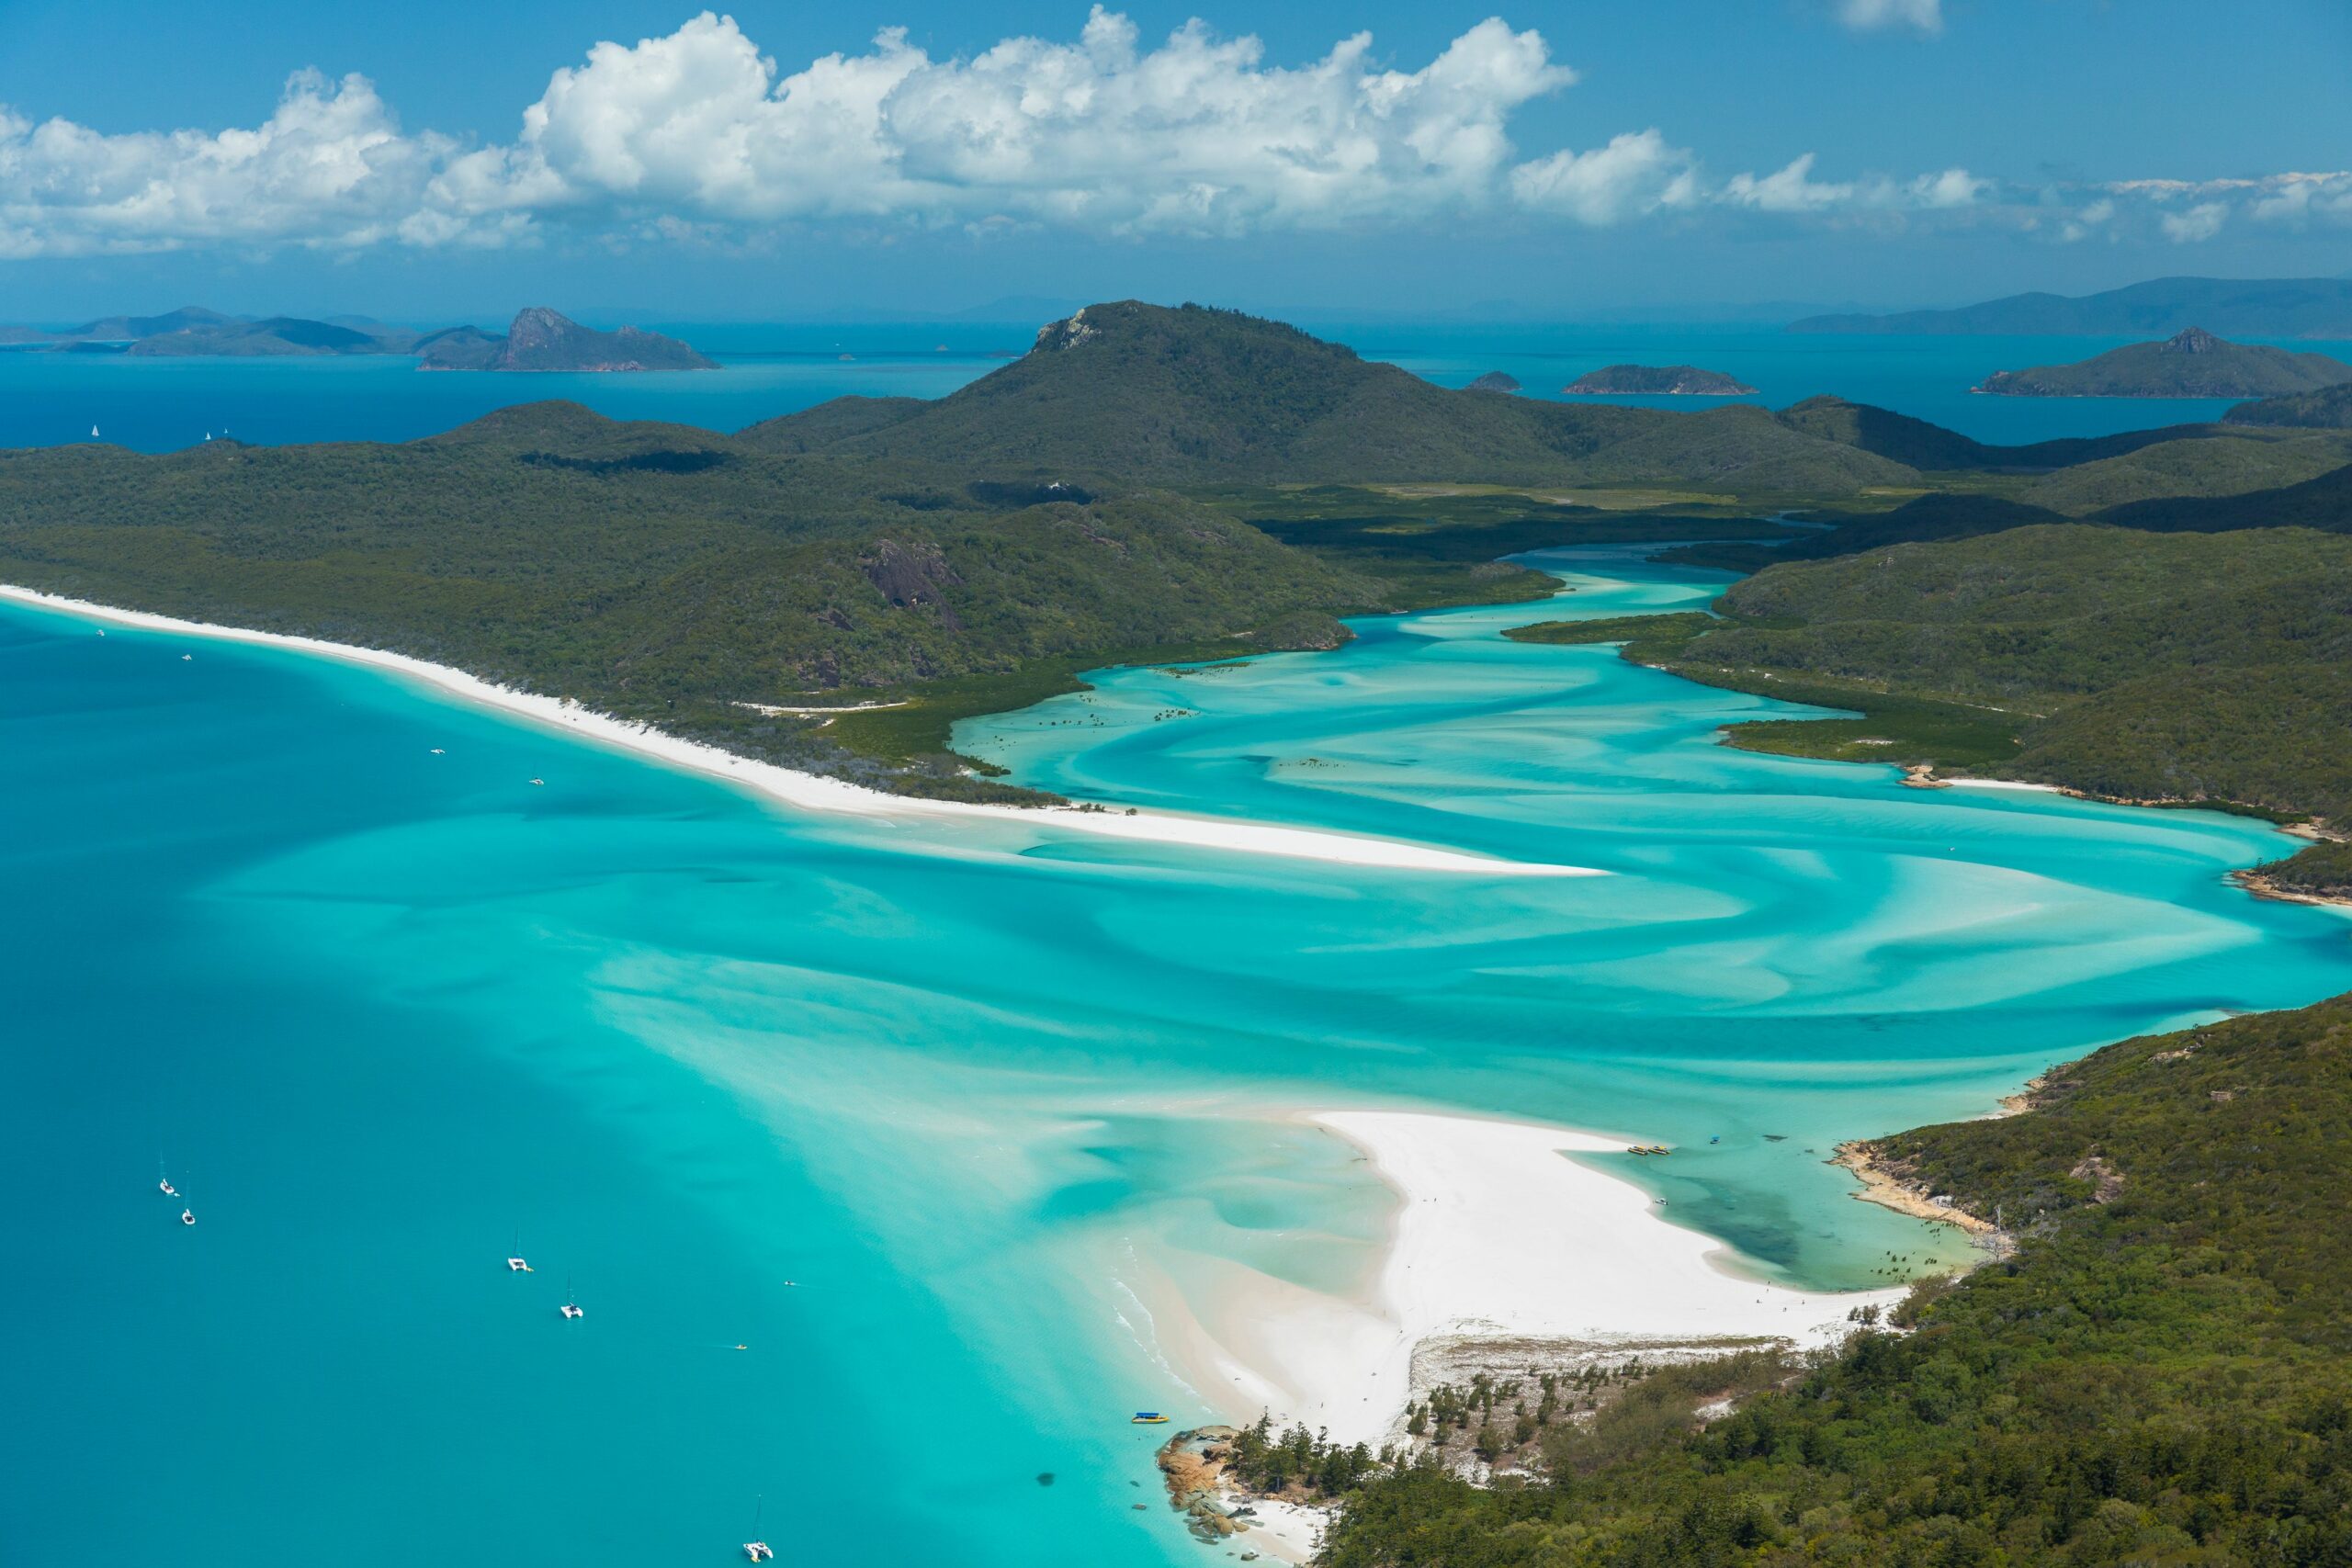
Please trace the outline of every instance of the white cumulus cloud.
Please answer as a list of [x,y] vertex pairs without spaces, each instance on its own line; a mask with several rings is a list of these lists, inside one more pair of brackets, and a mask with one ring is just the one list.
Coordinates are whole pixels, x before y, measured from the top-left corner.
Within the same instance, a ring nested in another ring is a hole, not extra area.
[[1566,150],[1519,166],[1510,175],[1511,194],[1521,205],[1534,210],[1564,214],[1589,226],[1606,226],[1663,208],[1690,206],[1697,197],[1696,164],[1689,151],[1672,147],[1655,128],[1619,135],[1605,145],[1580,152]]
[[705,13],[666,38],[597,46],[582,67],[558,72],[514,142],[458,159],[433,191],[435,203],[458,213],[613,204],[740,222],[834,216],[1037,220],[1109,231],[1228,231],[1389,218],[1487,200],[1513,153],[1505,127],[1513,109],[1575,80],[1538,35],[1490,19],[1468,29],[1418,72],[1378,67],[1368,33],[1340,40],[1323,59],[1296,69],[1267,65],[1256,38],[1222,39],[1196,21],[1146,50],[1130,20],[1096,6],[1076,43],[1012,38],[968,60],[935,61],[889,28],[863,54],[829,56],[783,78],[732,19]]
[[59,118],[37,124],[0,107],[0,256],[111,254],[217,243],[355,247],[379,242],[414,204],[451,144],[440,137],[403,137],[392,113],[364,77],[332,82],[311,71],[291,77],[273,115],[257,128],[105,135]]
[[2221,232],[2230,214],[2229,207],[2219,201],[2200,203],[2181,213],[2164,213],[2159,222],[2165,237],[2177,243],[2199,243],[2211,239]]
[[[2216,180],[2008,185],[1956,166],[1911,176],[1861,171],[1830,178],[1811,152],[1769,172],[1711,178],[1698,155],[1657,127],[1582,137],[1577,146],[1521,153],[1510,134],[1520,110],[1577,80],[1540,33],[1489,17],[1412,67],[1376,55],[1369,34],[1351,35],[1303,64],[1272,63],[1256,37],[1223,37],[1196,20],[1149,41],[1128,17],[1096,6],[1074,38],[1008,37],[968,57],[936,58],[891,28],[865,46],[786,68],[727,16],[705,11],[664,36],[594,45],[490,142],[405,129],[367,78],[296,73],[268,116],[249,128],[104,133],[61,118],[40,122],[0,105],[0,258],[212,249],[501,246],[561,238],[582,243],[713,245],[760,241],[781,227],[834,224],[868,236],[926,229],[987,234],[1034,225],[1095,236],[1204,235],[1443,223],[1476,214],[1604,228],[1662,216],[1795,224],[2002,226],[2058,236],[2205,240],[2241,217],[2290,229],[2352,221],[2352,173],[2283,174]],[[1940,27],[1935,0],[1832,0],[1854,26]]]
[[1838,0],[1838,16],[1847,26],[1864,30],[1906,26],[1930,35],[1940,32],[1943,23],[1939,0]]
[[1743,174],[1731,177],[1721,193],[1723,201],[1768,212],[1789,213],[1817,212],[1851,202],[1860,188],[1852,183],[1815,181],[1810,177],[1816,155],[1807,152],[1769,176]]

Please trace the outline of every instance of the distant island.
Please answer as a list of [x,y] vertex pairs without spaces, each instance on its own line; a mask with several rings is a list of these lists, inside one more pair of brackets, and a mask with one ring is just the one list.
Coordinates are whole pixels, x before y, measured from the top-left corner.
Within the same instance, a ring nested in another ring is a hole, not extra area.
[[1490,371],[1471,381],[1464,389],[1474,391],[1511,393],[1521,389],[1521,384],[1514,378],[1501,371]]
[[2352,366],[2316,353],[2296,353],[2270,346],[2233,343],[2192,326],[2164,342],[2127,345],[2078,363],[1997,372],[1972,390],[1991,395],[2037,397],[2218,398],[2267,398],[2311,391],[2352,381]]
[[1712,397],[1754,395],[1758,389],[1721,373],[1689,366],[1651,367],[1622,363],[1590,372],[1563,389],[1566,395],[1657,395]]
[[609,333],[583,327],[549,309],[536,306],[518,312],[504,337],[492,336],[469,326],[434,334],[420,342],[415,350],[420,368],[431,370],[550,371],[621,372],[717,369],[718,365],[680,340],[627,326]]
[[2219,333],[2257,336],[2352,339],[2352,278],[2233,279],[2170,276],[2079,298],[2034,291],[1958,309],[1915,310],[1883,315],[1843,314],[1815,316],[1792,322],[1787,331],[1806,333],[1961,335],[2169,335],[2198,323]]
[[0,326],[0,343],[18,352],[117,354],[133,357],[275,357],[340,355],[414,356],[425,369],[603,372],[712,369],[718,365],[679,340],[628,326],[610,333],[586,328],[543,306],[524,310],[503,337],[469,325],[424,333],[356,317],[318,320],[283,316],[257,318],[232,316],[198,307],[186,307],[153,317],[115,316],[53,332],[24,325]]

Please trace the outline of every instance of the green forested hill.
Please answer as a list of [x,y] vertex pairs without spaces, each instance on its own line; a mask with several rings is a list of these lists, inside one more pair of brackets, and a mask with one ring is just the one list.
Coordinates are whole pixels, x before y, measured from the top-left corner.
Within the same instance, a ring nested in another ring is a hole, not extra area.
[[2129,798],[2229,800],[2274,809],[2338,815],[2352,811],[2352,540],[2295,529],[2154,536],[2114,528],[2038,526],[1960,541],[1910,546],[1831,561],[1775,567],[1731,588],[1721,604],[1734,622],[1692,641],[1673,663],[1850,682],[1999,709],[2015,722],[2021,744],[2001,773]]
[[1988,446],[1926,421],[1826,394],[1793,404],[1775,416],[1784,424],[1802,433],[1851,446],[1923,471],[1987,470],[2033,472],[2119,457],[2154,444],[2211,433],[2211,426],[2177,425],[2099,437],[2061,439],[2016,446]]
[[2075,517],[2099,514],[2137,502],[2160,499],[2234,497],[2296,485],[2352,464],[2352,434],[2279,433],[2284,439],[2237,440],[2223,436],[2156,442],[2125,455],[2076,464],[2039,479],[2018,492],[2019,500]]
[[[224,441],[160,457],[92,446],[0,454],[0,581],[163,613],[399,650],[819,767],[848,763],[812,723],[759,718],[737,703],[787,704],[838,688],[897,691],[921,682],[1008,675],[1040,661],[1101,662],[1123,651],[1230,641],[1267,627],[1274,640],[1329,638],[1329,613],[1390,604],[1390,582],[1286,547],[1212,508],[1164,492],[1010,496],[918,465],[776,456],[687,426],[614,423],[571,404],[513,408],[442,436],[409,445],[250,448]],[[1493,585],[1508,598],[1519,573]]]
[[1430,1469],[1374,1478],[1349,1500],[1317,1561],[1326,1568],[2331,1568],[2352,1559],[2352,1235],[2340,1221],[2352,1174],[2352,1001],[2341,1000],[2114,1044],[2053,1075],[2027,1113],[1919,1130],[1880,1140],[1875,1156],[2018,1234],[2017,1252],[1955,1282],[1922,1288],[1896,1315],[1902,1334],[1868,1331],[1818,1365],[1789,1365],[1781,1385],[1702,1416],[1693,1407],[1713,1393],[1693,1377],[1604,1412],[1592,1433],[1558,1428],[1549,1479],[1479,1490]]
[[877,408],[846,400],[744,430],[750,446],[922,459],[983,472],[1080,479],[1111,475],[1162,482],[1342,482],[1444,480],[1544,485],[1658,482],[1747,491],[1847,492],[1915,478],[1905,465],[1786,426],[1752,406],[1682,412],[1508,399],[1447,389],[1277,322],[1193,306],[1170,309],[1126,301],[1091,306],[1044,330],[1031,353],[933,404]]
[[2352,429],[2352,381],[2311,391],[2260,400],[2233,408],[2224,417],[2225,423],[2233,425],[2342,429]]
[[2213,531],[2250,527],[2301,527],[2352,534],[2352,467],[2338,467],[2313,479],[2276,489],[2216,499],[2194,496],[2153,499],[2119,505],[2099,513],[2099,520],[2128,527],[2146,529]]

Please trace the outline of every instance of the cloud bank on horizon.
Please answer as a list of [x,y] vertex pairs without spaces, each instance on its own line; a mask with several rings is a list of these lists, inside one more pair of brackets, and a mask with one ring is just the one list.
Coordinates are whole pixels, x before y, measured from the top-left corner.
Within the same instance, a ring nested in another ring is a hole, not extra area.
[[[0,259],[211,249],[507,247],[572,235],[607,242],[739,239],[794,224],[887,231],[1041,226],[1106,237],[1206,236],[1403,225],[1477,213],[1597,229],[1638,221],[1997,225],[2064,243],[2136,231],[2193,245],[2235,223],[2352,223],[2352,171],[2285,173],[2239,180],[2017,184],[1961,168],[1819,177],[1814,152],[1770,171],[1719,175],[1657,127],[1625,130],[1597,145],[1522,155],[1508,133],[1515,111],[1577,82],[1540,33],[1491,18],[1467,29],[1418,71],[1383,67],[1360,32],[1306,66],[1269,65],[1255,37],[1223,38],[1195,20],[1147,49],[1130,19],[1096,5],[1075,42],[1010,37],[974,57],[934,60],[892,28],[861,54],[831,54],[786,73],[731,18],[704,12],[664,37],[594,45],[582,64],[557,70],[511,141],[480,146],[438,131],[408,132],[368,78],[296,72],[270,118],[254,128],[104,134],[60,118],[37,123],[0,105]],[[1838,0],[1838,17],[1854,28],[1941,29],[1939,0]]]

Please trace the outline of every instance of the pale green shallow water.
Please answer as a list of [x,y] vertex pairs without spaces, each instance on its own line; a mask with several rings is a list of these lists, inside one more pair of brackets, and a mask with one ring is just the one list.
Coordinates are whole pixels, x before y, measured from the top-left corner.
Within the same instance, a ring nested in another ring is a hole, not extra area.
[[[1682,1222],[1736,1243],[1755,1270],[1812,1285],[1857,1285],[1909,1224],[1854,1202],[1821,1159],[1837,1139],[1979,1111],[2039,1066],[2122,1033],[2352,988],[2352,944],[2339,915],[2245,898],[2221,874],[2287,847],[2259,823],[1990,792],[1902,790],[1891,772],[1744,755],[1711,742],[1716,726],[1772,706],[1623,665],[1609,649],[1516,646],[1495,634],[1531,618],[1703,603],[1722,580],[1599,556],[1547,558],[1578,590],[1563,604],[1364,622],[1349,649],[1184,676],[1142,670],[958,736],[1028,781],[1102,799],[1347,829],[1614,874],[1544,880],[1380,871],[1071,838],[1043,823],[899,825],[805,816],[319,660],[0,610],[0,863],[17,928],[0,953],[12,1023],[0,1054],[0,1164],[11,1287],[0,1294],[0,1538],[10,1563],[84,1562],[131,1540],[173,1563],[723,1562],[764,1494],[769,1537],[811,1563],[1197,1562],[1155,1496],[1137,1405],[1203,1409],[1154,1359],[1117,1276],[1125,1255],[1232,1258],[1323,1289],[1362,1279],[1387,1204],[1331,1141],[1254,1120],[1264,1107],[1384,1100],[1557,1120],[1685,1145],[1670,1171],[1641,1165]],[[188,1230],[153,1188],[163,1157],[203,1218]],[[518,1225],[537,1274],[500,1265]],[[567,1273],[590,1316],[556,1317]]]

